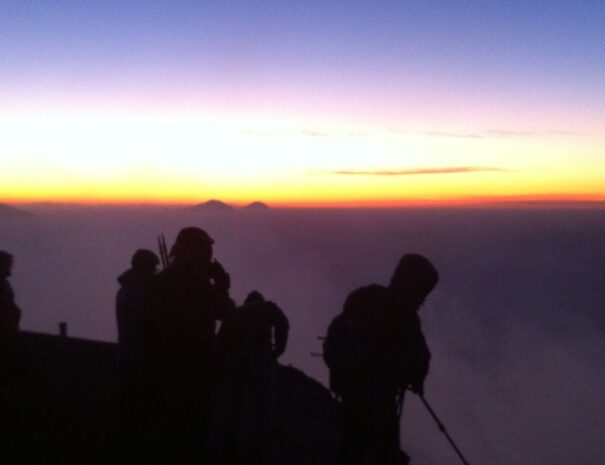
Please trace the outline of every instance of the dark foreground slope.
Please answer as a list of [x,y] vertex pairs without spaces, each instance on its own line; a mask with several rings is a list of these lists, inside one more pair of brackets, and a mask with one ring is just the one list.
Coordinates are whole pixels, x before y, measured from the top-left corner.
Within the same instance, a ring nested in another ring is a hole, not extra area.
[[[11,400],[11,407],[2,421],[6,429],[1,437],[4,463],[67,464],[118,464],[119,423],[116,345],[72,338],[26,333],[24,337],[24,357],[23,375],[18,387],[19,394]],[[332,463],[337,436],[338,407],[324,387],[295,368],[278,366],[275,390],[276,417],[274,430],[275,464],[316,465]]]

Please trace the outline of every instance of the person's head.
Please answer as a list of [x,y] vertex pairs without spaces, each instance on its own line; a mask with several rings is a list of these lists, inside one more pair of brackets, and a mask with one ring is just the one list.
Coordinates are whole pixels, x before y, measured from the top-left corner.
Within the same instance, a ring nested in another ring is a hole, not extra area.
[[259,291],[255,290],[254,290],[249,293],[244,302],[245,305],[252,304],[261,303],[265,301],[264,297],[263,296]]
[[145,274],[151,274],[155,273],[156,269],[159,264],[159,260],[156,254],[150,250],[144,249],[138,249],[134,254],[131,260],[131,265],[133,270],[138,273]]
[[436,285],[439,279],[438,272],[431,262],[423,256],[418,254],[406,254],[400,260],[392,276],[389,286],[396,294],[405,300],[406,306],[416,310],[420,307],[426,298]]
[[0,277],[6,277],[10,276],[13,264],[13,256],[9,253],[5,251],[0,251]]
[[174,258],[175,264],[180,265],[188,264],[207,265],[211,262],[213,253],[212,249],[213,239],[203,229],[196,227],[186,227],[181,230],[177,236],[176,243],[171,247],[170,256]]

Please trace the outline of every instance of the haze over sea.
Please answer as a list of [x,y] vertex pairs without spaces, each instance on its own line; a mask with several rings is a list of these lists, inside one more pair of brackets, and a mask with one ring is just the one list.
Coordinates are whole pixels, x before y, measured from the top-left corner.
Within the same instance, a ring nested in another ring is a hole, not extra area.
[[[30,209],[35,215],[0,219],[0,248],[10,251],[17,259],[12,282],[23,313],[23,329],[56,334],[59,321],[67,321],[71,336],[115,341],[114,297],[118,287],[116,277],[129,266],[130,257],[137,248],[157,249],[156,236],[163,232],[170,246],[182,226],[202,226],[215,240],[215,255],[232,276],[232,295],[239,304],[250,290],[257,289],[283,308],[291,322],[290,346],[282,359],[327,385],[327,371],[321,359],[310,354],[321,351],[321,336],[351,290],[369,283],[386,283],[401,254],[414,251],[428,256],[440,271],[441,281],[420,313],[433,358],[425,394],[472,464],[541,465],[598,464],[602,458],[602,440],[605,435],[605,270],[605,210],[511,209],[285,210],[212,212],[163,207],[62,207],[41,205]],[[457,459],[418,400],[409,395],[403,417],[403,444],[418,465],[456,463]]]

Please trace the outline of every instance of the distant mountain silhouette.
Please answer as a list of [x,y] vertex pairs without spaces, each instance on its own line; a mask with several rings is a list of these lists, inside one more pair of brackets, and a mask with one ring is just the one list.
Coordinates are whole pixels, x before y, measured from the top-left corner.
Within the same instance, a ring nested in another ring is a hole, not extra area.
[[253,210],[267,210],[271,208],[266,204],[262,202],[258,201],[255,201],[243,207],[246,209]]
[[233,207],[230,205],[219,200],[211,199],[206,202],[190,207],[195,210],[206,211],[232,211]]
[[0,217],[12,217],[27,216],[31,215],[31,213],[24,210],[18,209],[5,204],[0,204]]

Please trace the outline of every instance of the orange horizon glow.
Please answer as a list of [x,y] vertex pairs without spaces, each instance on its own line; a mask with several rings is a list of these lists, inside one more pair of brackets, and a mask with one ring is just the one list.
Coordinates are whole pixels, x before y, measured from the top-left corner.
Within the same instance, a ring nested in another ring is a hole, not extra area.
[[213,199],[191,199],[176,201],[172,200],[129,199],[75,198],[29,199],[2,199],[0,203],[23,207],[39,205],[51,206],[55,205],[70,206],[97,207],[187,207],[201,204],[210,200],[219,200],[235,208],[242,208],[255,201],[263,202],[273,209],[386,209],[409,208],[542,208],[563,208],[578,209],[595,208],[600,209],[605,208],[605,195],[554,195],[537,195],[529,196],[519,195],[460,197],[436,199],[396,199],[381,201],[356,200],[348,201],[268,201],[257,198],[249,200]]
[[259,200],[278,206],[341,207],[364,206],[371,208],[418,205],[480,205],[492,200],[524,202],[537,198],[544,202],[581,202],[605,199],[603,153],[604,137],[595,133],[505,132],[461,129],[419,130],[412,127],[396,131],[372,122],[356,126],[345,121],[313,121],[309,118],[257,119],[221,118],[186,112],[171,115],[120,113],[70,113],[50,111],[43,113],[14,115],[0,114],[0,122],[7,132],[0,142],[3,166],[0,200],[13,203],[46,202],[98,204],[196,204],[202,199],[217,198],[234,205]]
[[[371,12],[384,18],[369,21],[367,6],[352,9],[344,2],[327,10],[344,13],[331,16],[321,3],[310,6],[271,4],[270,11],[242,4],[241,18],[233,7],[216,4],[217,17],[193,2],[131,15],[115,14],[115,5],[99,6],[99,10],[66,7],[49,6],[36,15],[30,2],[17,2],[6,18],[3,31],[8,41],[0,109],[0,203],[43,202],[126,205],[131,204],[188,205],[215,198],[235,205],[259,200],[283,208],[302,206],[317,208],[506,205],[597,204],[605,199],[605,114],[602,103],[602,70],[593,58],[596,44],[603,36],[597,20],[603,8],[558,8],[549,18],[549,27],[519,28],[541,10],[515,8],[411,8],[397,1]],[[301,28],[292,27],[298,20],[311,21]],[[170,11],[174,21],[165,21]]]

